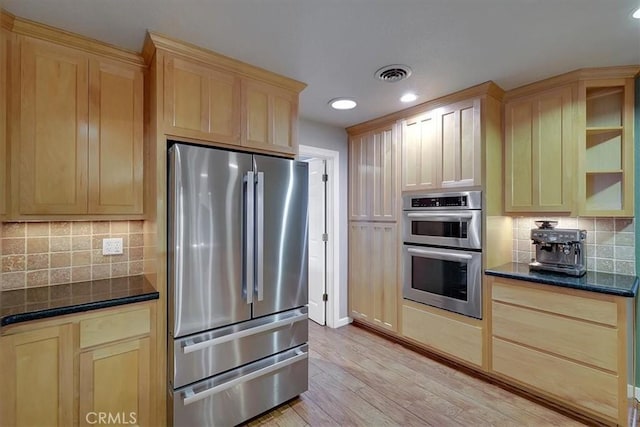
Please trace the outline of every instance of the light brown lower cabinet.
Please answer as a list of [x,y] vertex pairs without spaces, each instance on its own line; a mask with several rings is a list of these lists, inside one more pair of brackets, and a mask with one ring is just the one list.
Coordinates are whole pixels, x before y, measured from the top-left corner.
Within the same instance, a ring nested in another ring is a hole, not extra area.
[[479,368],[483,366],[483,334],[482,321],[459,315],[405,299],[402,308],[402,321],[403,335],[431,350],[453,359]]
[[628,367],[633,346],[632,325],[634,299],[495,277],[487,276],[485,282],[490,286],[491,304],[491,347],[490,372],[494,375],[551,400],[560,403],[608,424],[628,425],[628,407],[627,391],[629,386],[634,384],[633,373]]
[[46,327],[0,337],[0,384],[2,384],[2,397],[0,401],[0,426],[67,426],[74,425],[74,369],[73,324],[67,323],[61,325]]
[[364,321],[376,327],[395,333],[398,329],[397,298],[398,292],[397,239],[397,227],[396,223],[368,222],[349,222],[349,304],[351,317]]
[[155,302],[147,302],[94,311],[87,313],[24,323],[3,328],[0,340],[0,382],[3,386],[3,397],[0,401],[0,426],[61,426],[107,424],[149,426],[154,425],[154,383],[152,379],[155,363],[150,350],[154,336]]

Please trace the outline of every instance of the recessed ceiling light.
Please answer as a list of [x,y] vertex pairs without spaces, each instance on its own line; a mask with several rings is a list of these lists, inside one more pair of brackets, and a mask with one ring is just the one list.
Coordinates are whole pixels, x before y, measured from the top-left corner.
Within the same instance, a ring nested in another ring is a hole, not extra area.
[[347,98],[335,98],[329,101],[329,105],[333,108],[339,110],[347,110],[355,108],[357,104],[354,100]]
[[634,11],[632,15],[633,18],[640,19],[640,7]]
[[417,95],[413,93],[405,93],[400,99],[400,101],[406,103],[414,101],[417,99]]

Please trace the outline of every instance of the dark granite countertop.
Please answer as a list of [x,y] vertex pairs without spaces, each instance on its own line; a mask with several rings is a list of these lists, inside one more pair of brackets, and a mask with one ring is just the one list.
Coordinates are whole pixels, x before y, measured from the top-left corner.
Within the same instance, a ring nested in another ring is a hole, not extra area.
[[159,297],[158,293],[143,275],[107,279],[23,289],[9,290],[0,292],[0,327],[16,323],[104,308],[155,299]]
[[508,263],[503,265],[485,270],[485,274],[489,275],[563,287],[589,291],[627,297],[636,297],[638,290],[639,281],[637,276],[633,276],[589,271],[582,277],[573,277],[555,273],[536,271],[529,271],[529,264],[521,263]]

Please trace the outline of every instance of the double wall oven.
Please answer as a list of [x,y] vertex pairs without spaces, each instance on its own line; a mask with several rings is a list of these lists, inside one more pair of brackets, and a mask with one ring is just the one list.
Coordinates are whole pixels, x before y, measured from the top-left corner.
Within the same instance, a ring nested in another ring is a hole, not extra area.
[[403,197],[403,261],[404,265],[403,298],[444,309],[475,318],[482,318],[482,252],[482,196],[480,191],[415,195],[407,195]]

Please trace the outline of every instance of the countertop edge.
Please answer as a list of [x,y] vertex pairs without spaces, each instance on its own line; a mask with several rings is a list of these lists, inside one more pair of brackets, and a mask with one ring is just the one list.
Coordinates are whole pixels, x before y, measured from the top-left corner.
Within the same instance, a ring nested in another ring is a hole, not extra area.
[[568,282],[563,282],[561,276],[553,276],[553,278],[545,278],[537,276],[531,276],[521,273],[501,271],[489,268],[483,271],[486,275],[524,281],[552,286],[567,288],[597,293],[606,294],[617,296],[632,298],[636,297],[638,288],[638,277],[630,290],[620,289],[594,284],[585,285]]
[[155,291],[153,292],[137,295],[92,302],[88,303],[84,303],[61,307],[47,309],[24,313],[13,314],[2,317],[0,321],[0,327],[35,320],[77,313],[95,310],[117,306],[159,299],[159,292]]

